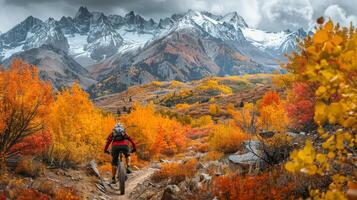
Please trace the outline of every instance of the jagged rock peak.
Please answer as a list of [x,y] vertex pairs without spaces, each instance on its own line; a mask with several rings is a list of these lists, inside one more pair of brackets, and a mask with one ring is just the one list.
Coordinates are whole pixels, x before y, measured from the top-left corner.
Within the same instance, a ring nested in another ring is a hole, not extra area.
[[90,10],[86,9],[88,8],[86,7],[81,6],[78,11],[76,15],[75,14],[75,18],[80,19],[86,18],[90,18],[92,15],[92,13],[88,11]]
[[229,13],[223,16],[220,20],[221,21],[231,24],[236,28],[243,27],[248,27],[248,26],[244,19],[236,12],[233,12]]

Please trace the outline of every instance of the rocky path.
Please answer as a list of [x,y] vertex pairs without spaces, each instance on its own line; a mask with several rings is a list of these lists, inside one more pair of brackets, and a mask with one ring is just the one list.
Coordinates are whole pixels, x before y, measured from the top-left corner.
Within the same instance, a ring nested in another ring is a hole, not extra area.
[[132,172],[134,173],[130,175],[129,178],[126,183],[126,191],[125,195],[120,195],[120,193],[118,189],[118,185],[107,187],[110,188],[107,194],[110,198],[110,199],[117,200],[128,200],[130,199],[130,195],[134,190],[137,185],[144,182],[146,180],[154,173],[155,169],[149,167],[138,171]]

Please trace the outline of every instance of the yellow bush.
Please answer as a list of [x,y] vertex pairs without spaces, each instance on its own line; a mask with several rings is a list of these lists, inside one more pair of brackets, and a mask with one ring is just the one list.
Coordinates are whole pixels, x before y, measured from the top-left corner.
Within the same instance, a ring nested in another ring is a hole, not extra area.
[[157,87],[159,87],[163,85],[163,83],[159,81],[155,81],[151,82],[151,84]]
[[242,142],[248,139],[249,138],[247,134],[243,133],[240,128],[232,124],[220,124],[215,126],[214,126],[210,135],[209,136],[209,144],[212,150],[213,150],[225,153],[229,153],[236,152],[239,148],[241,146]]
[[170,88],[174,88],[181,87],[185,84],[179,81],[173,80],[172,82],[171,80],[170,87]]
[[213,125],[213,121],[211,116],[207,115],[204,115],[202,116],[197,119],[193,119],[191,123],[191,126],[194,127],[202,127],[206,126]]
[[146,106],[142,106],[136,103],[134,106],[133,111],[128,115],[122,116],[121,120],[125,125],[130,136],[132,136],[137,144],[138,154],[141,159],[147,160],[154,157],[158,157],[162,154],[168,155],[172,155],[179,152],[184,149],[186,138],[186,128],[177,121],[161,115],[161,114],[155,112],[153,103]]
[[219,84],[217,80],[208,79],[204,81],[194,89],[207,92],[212,91],[217,91],[222,93],[223,94],[232,94],[232,89],[229,87],[225,85]]
[[356,132],[357,128],[357,72],[356,68],[357,58],[357,30],[352,26],[349,28],[343,28],[338,25],[335,26],[331,20],[323,24],[323,18],[318,18],[318,28],[313,36],[306,38],[304,42],[301,46],[301,51],[289,57],[289,61],[285,66],[288,71],[294,75],[295,80],[310,84],[311,87],[315,92],[316,101],[314,111],[314,121],[319,127],[317,131],[321,140],[317,144],[307,139],[304,149],[292,151],[291,160],[285,166],[288,171],[293,172],[302,172],[311,175],[319,174],[324,175],[328,174],[332,176],[332,182],[327,191],[322,193],[318,190],[310,191],[314,199],[347,199],[345,190],[347,185],[347,180],[355,180],[357,177],[356,173],[349,172],[349,170],[340,170],[347,165],[352,169],[356,169],[356,158],[355,151],[357,144]]
[[209,111],[211,115],[215,115],[219,113],[219,107],[215,104],[210,104],[209,107]]
[[72,88],[64,90],[58,94],[55,103],[52,104],[50,115],[47,121],[52,134],[53,148],[50,156],[60,163],[81,163],[97,157],[103,153],[99,150],[103,149],[107,137],[111,131],[115,123],[114,117],[110,114],[104,115],[101,110],[95,108],[91,101],[89,99],[88,94],[79,87],[76,83]]
[[176,104],[175,108],[178,109],[187,109],[191,107],[191,105],[184,103],[182,104]]

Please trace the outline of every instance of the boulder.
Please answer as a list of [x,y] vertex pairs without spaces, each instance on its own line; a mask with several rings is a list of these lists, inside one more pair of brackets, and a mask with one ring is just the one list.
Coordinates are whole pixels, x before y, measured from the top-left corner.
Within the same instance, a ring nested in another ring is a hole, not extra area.
[[238,153],[231,155],[228,157],[229,161],[230,161],[235,164],[250,165],[260,163],[264,161],[261,158],[263,154],[262,153],[260,149],[259,151],[259,147],[261,143],[260,141],[246,141],[245,143],[244,141],[245,147],[248,152],[243,154],[238,154]]
[[181,191],[179,187],[176,185],[168,185],[165,189],[162,197],[161,200],[179,200],[180,198],[178,196],[179,192]]
[[151,168],[156,169],[161,169],[161,164],[156,162],[154,163],[152,163]]
[[209,174],[203,173],[201,173],[200,176],[200,182],[210,182],[212,178]]

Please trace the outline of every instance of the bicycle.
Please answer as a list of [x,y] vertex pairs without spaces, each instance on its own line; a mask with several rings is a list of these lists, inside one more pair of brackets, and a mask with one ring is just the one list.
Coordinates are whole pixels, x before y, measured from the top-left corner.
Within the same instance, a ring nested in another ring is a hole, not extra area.
[[[128,173],[123,161],[123,157],[125,157],[125,155],[123,152],[119,152],[118,158],[118,164],[116,170],[116,180],[118,180],[120,193],[122,195],[126,194],[125,193],[125,183],[128,178],[127,172]],[[129,149],[128,153],[131,154],[136,152],[136,149]],[[109,151],[106,152],[111,155],[111,152]]]
[[[125,194],[125,183],[127,179],[127,171],[122,160],[122,159],[124,156],[125,155],[121,152],[120,151],[118,162],[116,176],[118,177],[115,177],[117,181],[118,179],[119,184],[120,194],[123,195]],[[107,153],[110,154],[112,153],[108,151]]]

